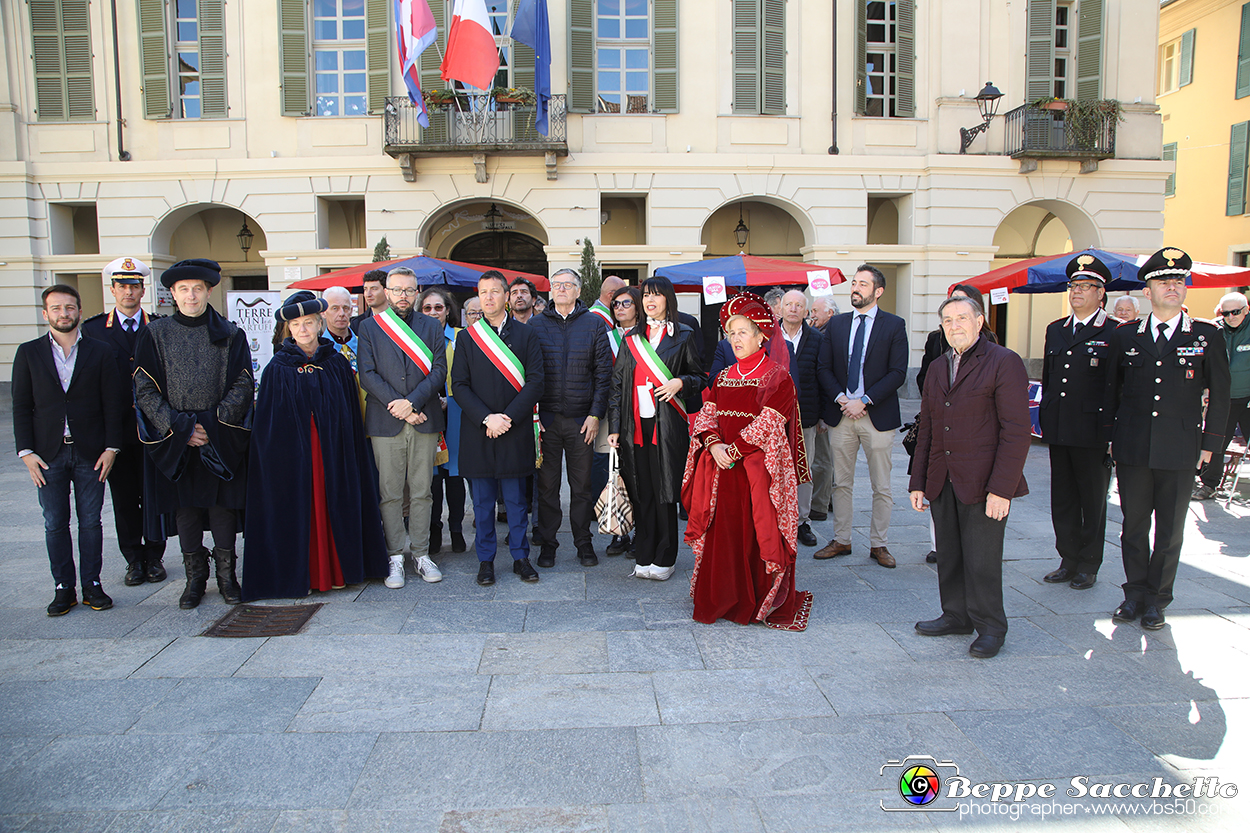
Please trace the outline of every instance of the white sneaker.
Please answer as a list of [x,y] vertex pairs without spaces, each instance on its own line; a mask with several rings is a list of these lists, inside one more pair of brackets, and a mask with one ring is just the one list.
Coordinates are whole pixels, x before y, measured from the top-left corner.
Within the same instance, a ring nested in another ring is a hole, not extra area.
[[670,567],[664,568],[652,565],[649,578],[659,581],[667,581],[674,573],[676,568],[675,565]]
[[650,566],[636,565],[631,576],[634,577],[644,579],[650,578]]
[[386,587],[393,589],[401,588],[405,586],[405,578],[404,559],[402,555],[399,556],[393,556],[389,558],[389,564],[390,572],[384,583]]
[[432,560],[427,554],[416,559],[416,564],[417,572],[424,581],[428,583],[435,583],[441,581],[443,577],[441,572]]

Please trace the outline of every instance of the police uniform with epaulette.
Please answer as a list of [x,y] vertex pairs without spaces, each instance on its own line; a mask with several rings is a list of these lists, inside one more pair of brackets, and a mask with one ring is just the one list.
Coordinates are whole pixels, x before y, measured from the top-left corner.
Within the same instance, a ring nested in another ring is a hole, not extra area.
[[[1196,469],[1203,453],[1219,451],[1229,404],[1230,372],[1223,336],[1216,326],[1190,318],[1182,309],[1191,258],[1179,249],[1165,248],[1151,257],[1138,272],[1155,311],[1140,321],[1121,326],[1113,333],[1111,357],[1117,367],[1113,383],[1108,386],[1106,406],[1115,410],[1112,445],[1124,518],[1121,539],[1125,575],[1125,601],[1112,618],[1123,623],[1142,616],[1142,626],[1151,630],[1163,627],[1163,610],[1170,603],[1183,540],[1184,524]],[[1149,538],[1152,515],[1156,530],[1152,549]],[[1204,425],[1203,391],[1208,393]]]
[[1048,325],[1046,332],[1042,382],[1044,395],[1038,412],[1043,442],[1048,443],[1051,468],[1051,509],[1056,548],[1062,560],[1059,568],[1043,577],[1047,583],[1067,583],[1075,589],[1087,589],[1094,584],[1103,559],[1110,466],[1107,456],[1109,418],[1104,416],[1104,396],[1112,363],[1108,360],[1111,336],[1119,322],[1101,307],[1107,283],[1113,278],[1107,266],[1093,254],[1080,254],[1069,262],[1066,270],[1073,313]]

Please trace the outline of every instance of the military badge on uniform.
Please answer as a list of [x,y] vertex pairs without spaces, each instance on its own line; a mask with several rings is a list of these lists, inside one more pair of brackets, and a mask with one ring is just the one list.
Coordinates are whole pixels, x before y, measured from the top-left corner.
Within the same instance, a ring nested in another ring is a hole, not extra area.
[[1192,368],[1188,368],[1186,371],[1186,379],[1191,380],[1195,378],[1195,370]]

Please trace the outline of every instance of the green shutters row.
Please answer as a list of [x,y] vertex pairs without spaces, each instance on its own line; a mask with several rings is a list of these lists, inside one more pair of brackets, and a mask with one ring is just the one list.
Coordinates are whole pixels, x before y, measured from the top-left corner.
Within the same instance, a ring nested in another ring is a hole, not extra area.
[[733,0],[733,109],[734,113],[781,115],[785,113],[785,79],[786,57],[785,34],[785,0]]
[[[595,63],[594,0],[569,0],[568,67],[568,108],[569,112],[592,113],[596,111]],[[652,0],[652,31],[653,111],[663,113],[678,112],[678,0]],[[514,59],[514,67],[520,62]]]
[[1229,157],[1229,170],[1226,209],[1226,216],[1239,216],[1245,213],[1246,205],[1247,146],[1248,135],[1250,135],[1250,122],[1242,122],[1231,125]]
[[92,56],[89,32],[88,0],[28,0],[31,22],[37,120],[46,122],[91,121],[95,116],[92,70]]
[[1236,75],[1236,88],[1235,97],[1239,99],[1250,95],[1250,3],[1246,3],[1241,8],[1240,32],[1238,61]]
[[[895,117],[915,117],[915,0],[896,0],[895,79]],[[855,7],[856,59],[855,112],[862,116],[867,110],[868,86],[867,59],[867,0],[856,0]]]
[[[170,9],[167,0],[138,0],[141,62],[142,68],[144,117],[150,119],[166,119],[173,114],[175,103],[171,85],[171,70],[172,44],[169,34]],[[224,10],[224,0],[198,0],[197,7],[201,118],[225,117],[228,113],[225,68],[226,48]]]
[[[1175,162],[1177,157],[1177,143],[1164,143],[1162,157],[1163,161],[1170,161]],[[1173,196],[1175,192],[1176,176],[1175,171],[1166,180],[1164,191],[1164,196]]]

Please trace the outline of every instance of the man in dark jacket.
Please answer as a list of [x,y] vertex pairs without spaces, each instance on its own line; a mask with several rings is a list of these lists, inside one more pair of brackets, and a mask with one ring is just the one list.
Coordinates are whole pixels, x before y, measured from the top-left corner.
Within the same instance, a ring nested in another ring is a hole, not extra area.
[[[1223,443],[1222,431],[1227,420],[1230,383],[1228,359],[1220,329],[1206,322],[1193,320],[1182,310],[1192,259],[1182,251],[1171,247],[1155,252],[1138,271],[1153,312],[1136,324],[1125,324],[1112,333],[1110,359],[1117,369],[1113,384],[1108,386],[1104,413],[1113,414],[1112,447],[1123,516],[1121,543],[1126,582],[1123,586],[1125,600],[1113,614],[1113,621],[1125,623],[1141,618],[1141,627],[1153,631],[1165,626],[1163,611],[1172,600],[1195,468],[1209,461]],[[1155,531],[1153,549],[1149,539],[1152,517]],[[1204,419],[1203,404],[1204,390],[1208,394]]]
[[834,540],[813,555],[820,560],[851,553],[853,494],[855,461],[862,446],[868,467],[873,495],[869,557],[883,567],[893,568],[897,565],[886,544],[893,503],[891,480],[893,437],[902,423],[897,390],[905,383],[908,360],[907,328],[903,319],[878,308],[878,301],[885,289],[885,276],[872,265],[862,264],[851,280],[851,303],[856,311],[831,319],[822,345],[818,373],[823,391],[824,421],[830,428],[834,467]]
[[430,518],[432,507],[431,486],[435,455],[446,420],[440,401],[447,379],[446,343],[442,325],[416,309],[417,280],[413,271],[399,266],[387,274],[387,292],[392,308],[362,321],[358,335],[358,379],[366,394],[364,431],[371,439],[378,470],[380,505],[391,572],[384,584],[392,589],[405,586],[403,549],[406,535],[402,502],[406,483],[409,497],[407,529],[415,571],[426,582],[435,583],[443,577],[428,554]]
[[50,326],[49,334],[20,345],[14,356],[12,382],[13,420],[17,451],[38,490],[38,499],[44,515],[46,545],[56,589],[47,610],[48,616],[61,616],[77,603],[75,570],[69,525],[71,484],[78,515],[79,570],[84,604],[98,611],[112,607],[112,600],[104,593],[99,579],[102,565],[102,537],[101,512],[105,483],[121,445],[123,414],[116,367],[108,346],[80,334],[80,296],[75,288],[55,284],[42,292],[43,316]]
[[[780,332],[789,352],[789,370],[796,389],[805,449],[813,448],[816,441],[817,424],[824,410],[817,370],[822,340],[821,334],[805,322],[807,311],[807,299],[801,290],[787,291],[780,302],[782,312]],[[812,505],[813,483],[809,481],[798,485],[798,503],[799,523],[797,536],[800,543],[806,546],[815,546],[818,542],[810,526],[810,513]]]
[[507,315],[508,284],[503,275],[493,269],[482,274],[477,286],[484,317],[457,334],[451,377],[452,396],[462,409],[459,458],[460,474],[469,479],[477,524],[475,547],[479,562],[478,584],[486,587],[495,583],[493,564],[497,546],[493,517],[497,494],[502,493],[507,512],[513,571],[528,583],[540,579],[529,560],[530,546],[527,538],[528,508],[524,485],[525,478],[534,474],[537,451],[535,409],[544,388],[544,370],[541,347],[534,330]]
[[984,318],[980,304],[972,298],[946,298],[938,310],[944,334],[952,349],[933,363],[925,384],[918,421],[918,438],[910,484],[910,500],[915,511],[923,511],[928,498],[936,531],[941,618],[916,623],[916,631],[925,636],[978,633],[968,652],[976,658],[995,657],[1004,641],[1008,626],[1003,604],[1002,560],[1005,526],[1012,499],[1028,493],[1023,471],[1031,442],[1027,374],[1019,355],[980,336]]
[[360,314],[351,318],[350,329],[358,335],[360,324],[371,317],[384,313],[389,307],[389,302],[386,290],[387,273],[383,270],[376,269],[366,272],[362,279],[363,286],[362,297],[364,308]]
[[145,290],[144,280],[150,276],[150,268],[136,257],[120,257],[109,263],[102,272],[117,303],[114,311],[100,314],[84,321],[82,327],[84,336],[103,342],[111,348],[117,365],[119,392],[125,413],[122,445],[108,478],[119,548],[127,563],[124,584],[130,586],[163,581],[167,574],[162,562],[166,544],[164,540],[145,540],[143,533],[143,447],[138,438],[133,401],[132,377],[136,366],[135,353],[139,333],[146,330],[150,319],[141,306]]
[[1224,337],[1230,372],[1229,411],[1221,442],[1222,446],[1202,468],[1200,479],[1192,494],[1192,499],[1203,500],[1213,498],[1222,479],[1224,470],[1224,454],[1237,428],[1241,428],[1243,441],[1250,440],[1250,327],[1248,323],[1247,297],[1238,291],[1222,296],[1217,309],[1218,320],[1217,327]]
[[1102,309],[1106,283],[1113,279],[1107,266],[1093,254],[1080,254],[1067,264],[1070,315],[1052,322],[1046,329],[1042,380],[1043,396],[1039,411],[1043,442],[1048,443],[1051,468],[1051,514],[1056,548],[1061,558],[1060,567],[1044,576],[1046,583],[1067,583],[1074,589],[1092,588],[1103,559],[1110,468],[1107,426],[1102,410],[1104,395],[1113,367],[1109,360],[1110,338],[1119,323]]
[[607,324],[580,302],[581,278],[574,270],[560,269],[551,278],[552,304],[530,321],[542,347],[545,383],[539,409],[542,423],[542,464],[537,477],[538,529],[541,545],[538,567],[554,567],[558,531],[562,521],[560,499],[562,457],[567,454],[567,475],[570,488],[570,525],[579,562],[584,566],[597,565],[590,525],[594,521],[591,476],[593,445],[601,418],[605,417],[613,360],[606,336]]

